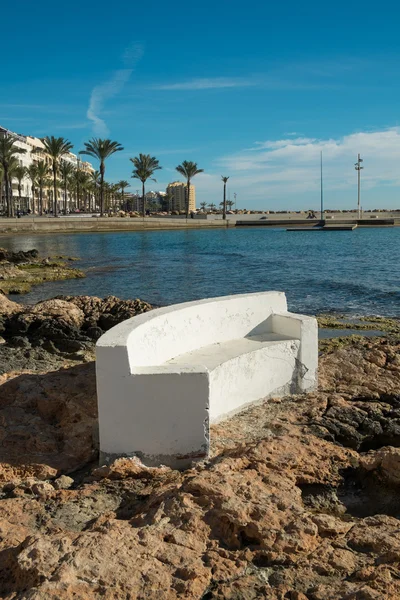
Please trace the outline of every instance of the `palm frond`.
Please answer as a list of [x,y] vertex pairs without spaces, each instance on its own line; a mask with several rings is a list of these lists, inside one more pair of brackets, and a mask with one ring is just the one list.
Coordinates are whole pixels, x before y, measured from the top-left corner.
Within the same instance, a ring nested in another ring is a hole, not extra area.
[[197,167],[197,163],[189,161],[183,161],[181,165],[176,166],[176,171],[178,172],[189,181],[196,175],[200,173],[204,172],[204,170]]
[[10,134],[5,134],[0,137],[0,162],[4,167],[8,168],[8,164],[12,157],[19,154],[25,154],[26,150],[17,146],[15,143],[18,139],[16,137]]
[[[58,161],[73,148],[73,144],[66,139],[62,137],[47,136],[41,140],[44,146],[44,152],[48,154],[52,160],[53,164]],[[42,151],[39,148],[38,151]]]
[[116,152],[121,151],[125,148],[118,142],[107,139],[93,138],[87,142],[84,143],[85,148],[79,152],[79,154],[88,155],[99,160],[100,162],[104,162],[107,158]]
[[139,157],[130,158],[130,160],[133,164],[135,168],[132,174],[132,178],[139,179],[143,183],[153,176],[155,171],[163,168],[159,164],[158,159],[149,155],[139,154]]

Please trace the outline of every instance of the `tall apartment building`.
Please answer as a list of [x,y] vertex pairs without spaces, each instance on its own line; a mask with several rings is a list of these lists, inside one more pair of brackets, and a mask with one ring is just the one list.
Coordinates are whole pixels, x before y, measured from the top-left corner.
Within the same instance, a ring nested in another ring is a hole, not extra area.
[[[0,136],[5,134],[12,135],[15,139],[15,145],[25,150],[26,153],[15,155],[21,166],[28,167],[33,163],[39,161],[45,161],[51,168],[51,158],[45,153],[42,141],[38,138],[17,134],[7,129],[0,126]],[[32,181],[26,176],[22,182],[21,190],[22,204],[19,208],[24,209],[32,206]],[[76,154],[69,152],[61,159],[70,163],[89,174],[95,170],[89,162],[81,160]],[[44,189],[44,208],[52,208],[50,196],[53,193],[52,184]],[[63,206],[64,192],[61,185],[59,185],[58,192],[58,204],[60,210]],[[15,179],[12,180],[12,193],[14,197],[18,197],[17,184]],[[2,194],[3,190],[0,191],[0,201],[2,198]],[[71,200],[68,193],[67,200]]]
[[[186,209],[187,183],[175,181],[167,185],[167,194],[170,200],[169,204],[170,204],[169,210],[174,211],[185,211]],[[196,207],[195,186],[192,184],[190,184],[189,195],[189,211],[195,211]]]

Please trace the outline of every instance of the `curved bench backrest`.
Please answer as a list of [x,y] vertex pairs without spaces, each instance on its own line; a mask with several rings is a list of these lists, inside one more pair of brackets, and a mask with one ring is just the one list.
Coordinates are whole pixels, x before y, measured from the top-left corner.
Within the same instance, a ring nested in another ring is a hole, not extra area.
[[[170,306],[152,311],[129,320],[113,329],[117,330],[123,325],[127,334],[125,340],[130,368],[138,367],[157,366],[177,356],[210,344],[219,343],[253,334],[259,334],[270,330],[268,318],[272,313],[286,311],[287,307],[285,294],[281,292],[264,292],[223,297]],[[102,339],[101,345],[115,345],[111,343],[105,344],[103,338],[113,338],[111,329]]]

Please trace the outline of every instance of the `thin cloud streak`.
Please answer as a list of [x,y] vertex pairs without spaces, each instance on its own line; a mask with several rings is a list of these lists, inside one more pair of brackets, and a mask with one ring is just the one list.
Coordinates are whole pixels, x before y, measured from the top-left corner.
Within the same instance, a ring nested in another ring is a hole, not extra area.
[[109,80],[97,86],[92,91],[89,106],[87,112],[87,118],[93,122],[93,133],[98,136],[106,137],[109,133],[108,127],[105,121],[101,116],[104,105],[106,101],[120,93],[129,80],[136,65],[142,57],[144,52],[142,46],[138,44],[134,44],[127,48],[124,54],[123,60],[126,68],[118,69]]
[[172,91],[177,90],[196,90],[217,89],[230,88],[249,87],[258,85],[259,81],[245,78],[233,78],[220,77],[216,78],[198,78],[187,81],[167,84],[154,84],[150,89]]

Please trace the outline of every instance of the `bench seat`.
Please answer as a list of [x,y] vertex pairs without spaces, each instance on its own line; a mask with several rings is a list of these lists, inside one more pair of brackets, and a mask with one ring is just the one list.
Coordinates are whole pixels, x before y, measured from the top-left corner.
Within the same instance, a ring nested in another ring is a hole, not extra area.
[[96,365],[99,417],[100,462],[108,462],[119,456],[139,456],[146,465],[164,464],[184,469],[195,460],[207,457],[209,450],[210,423],[219,421],[253,403],[269,397],[312,390],[316,387],[318,358],[317,339],[317,324],[314,318],[287,312],[286,298],[282,292],[262,292],[202,300],[158,309],[132,318],[114,327],[98,340],[96,348]]
[[240,356],[250,354],[258,351],[263,348],[285,344],[295,341],[294,338],[275,333],[266,333],[247,337],[230,340],[226,342],[208,345],[187,353],[182,354],[166,362],[166,364],[186,366],[196,366],[201,365],[211,371],[225,363]]

